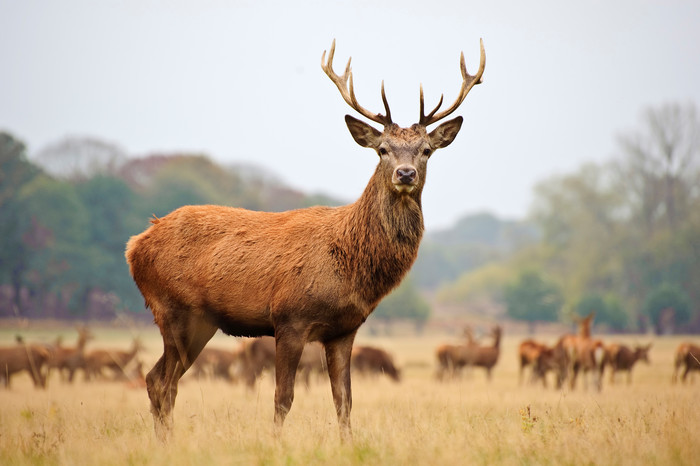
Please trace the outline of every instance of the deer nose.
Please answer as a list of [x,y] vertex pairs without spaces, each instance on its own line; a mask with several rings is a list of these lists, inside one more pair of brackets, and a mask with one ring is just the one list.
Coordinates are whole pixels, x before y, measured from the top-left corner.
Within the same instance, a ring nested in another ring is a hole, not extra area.
[[403,184],[411,184],[415,180],[416,176],[416,169],[409,167],[401,167],[396,170],[397,179]]

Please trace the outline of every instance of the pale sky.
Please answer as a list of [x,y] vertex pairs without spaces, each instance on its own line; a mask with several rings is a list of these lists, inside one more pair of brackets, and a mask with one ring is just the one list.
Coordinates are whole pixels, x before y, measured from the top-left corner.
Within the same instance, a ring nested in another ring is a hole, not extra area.
[[460,87],[459,52],[464,51],[468,71],[475,72],[479,58],[479,37],[484,39],[487,61],[483,84],[475,87],[455,114],[466,118],[456,142],[432,156],[422,204],[428,229],[447,226],[463,215],[486,210],[508,218],[524,218],[532,201],[532,186],[553,174],[574,172],[583,162],[609,160],[616,152],[615,135],[638,128],[641,110],[669,102],[700,104],[700,2],[675,0],[575,1],[360,1],[303,0],[299,1],[0,0],[0,130],[9,131],[28,144],[30,155],[67,136],[88,136],[115,143],[132,155],[171,152],[203,152],[222,164],[253,163],[266,167],[290,185],[306,192],[324,192],[351,202],[359,196],[374,170],[378,156],[354,143],[342,119],[346,113],[356,116],[320,68],[321,55],[336,37],[336,69],[340,74],[348,57],[352,55],[356,94],[362,106],[383,113],[379,89],[383,78],[394,121],[406,127],[418,120],[418,88],[422,81],[430,109],[443,92],[449,105]]

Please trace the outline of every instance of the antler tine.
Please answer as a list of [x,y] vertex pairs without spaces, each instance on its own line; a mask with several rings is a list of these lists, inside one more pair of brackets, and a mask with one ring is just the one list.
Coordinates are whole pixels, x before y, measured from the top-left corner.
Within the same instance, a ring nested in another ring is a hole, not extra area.
[[337,87],[346,103],[362,115],[371,120],[386,126],[392,125],[390,111],[384,90],[383,81],[381,92],[384,105],[386,111],[386,115],[374,114],[361,106],[357,100],[354,91],[353,80],[351,68],[351,58],[349,58],[343,76],[339,76],[334,72],[332,64],[335,50],[335,40],[334,38],[328,57],[328,61],[326,61],[326,52],[323,51],[321,67],[328,76]]
[[480,39],[480,62],[479,67],[475,75],[469,75],[466,69],[465,61],[463,51],[460,56],[460,69],[463,80],[461,88],[456,100],[448,109],[436,114],[442,103],[442,95],[438,104],[428,115],[424,115],[423,93],[421,85],[420,106],[420,114],[419,125],[427,126],[436,122],[446,117],[455,111],[462,103],[473,86],[481,83],[485,67],[485,51],[483,43],[483,39]]

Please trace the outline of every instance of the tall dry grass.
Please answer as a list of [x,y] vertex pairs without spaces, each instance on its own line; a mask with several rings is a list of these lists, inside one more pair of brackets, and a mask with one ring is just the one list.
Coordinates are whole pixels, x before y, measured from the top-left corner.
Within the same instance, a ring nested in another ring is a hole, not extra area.
[[[300,386],[280,439],[273,438],[273,384],[268,375],[252,390],[223,382],[183,379],[175,408],[175,432],[171,443],[162,446],[155,440],[146,391],[113,382],[84,383],[80,375],[73,385],[62,384],[54,374],[46,391],[35,390],[25,374],[14,378],[11,390],[0,390],[0,464],[116,464],[208,465],[213,464],[559,464],[696,464],[700,457],[698,396],[700,385],[671,385],[672,356],[680,338],[655,339],[650,364],[636,367],[631,387],[623,380],[611,387],[606,376],[602,394],[592,390],[560,391],[533,386],[518,387],[516,348],[520,338],[505,336],[502,356],[489,385],[482,370],[475,370],[459,381],[441,384],[434,380],[434,347],[450,338],[435,337],[382,339],[360,338],[359,342],[379,345],[392,352],[403,369],[403,381],[398,385],[386,378],[353,380],[353,444],[339,444],[337,421],[327,380],[317,381],[307,390]],[[97,340],[90,345],[128,347],[132,336],[129,332],[96,329]],[[156,330],[140,332],[148,351],[143,357],[148,367],[158,358],[162,346]],[[212,345],[233,347],[236,340],[218,335]],[[2,331],[0,344],[9,344],[14,333]],[[49,333],[25,334],[27,338],[46,338]],[[627,342],[650,340],[640,336]]]

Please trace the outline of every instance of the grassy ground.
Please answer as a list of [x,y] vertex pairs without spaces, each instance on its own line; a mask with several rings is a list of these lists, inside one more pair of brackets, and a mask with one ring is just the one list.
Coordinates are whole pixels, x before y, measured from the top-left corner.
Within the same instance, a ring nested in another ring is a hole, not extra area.
[[[591,390],[561,391],[530,386],[519,387],[515,349],[521,338],[506,335],[500,361],[489,384],[480,370],[452,383],[437,383],[434,378],[434,347],[450,338],[360,338],[358,342],[378,345],[392,351],[403,370],[403,381],[398,385],[385,378],[353,380],[353,443],[341,445],[328,380],[318,380],[308,390],[300,386],[280,439],[272,437],[273,383],[267,375],[251,390],[224,382],[183,379],[175,408],[175,430],[172,442],[163,446],[155,440],[146,391],[115,382],[83,383],[81,375],[73,385],[63,384],[53,375],[46,391],[34,389],[27,375],[15,376],[10,390],[0,390],[0,464],[165,464],[169,465],[250,464],[490,464],[696,464],[700,454],[697,432],[700,427],[699,384],[671,385],[672,355],[681,338],[654,339],[650,365],[636,367],[632,386],[622,381],[612,387],[606,378],[602,394]],[[132,332],[94,329],[97,338],[87,346],[129,347]],[[148,368],[160,355],[161,343],[155,328],[139,332],[148,351],[142,356]],[[28,340],[51,339],[52,330],[24,333]],[[236,340],[218,335],[211,345],[233,348]],[[14,334],[11,329],[0,330],[0,344],[10,344]],[[627,342],[649,342],[649,337],[628,338]],[[70,344],[75,337],[67,329],[64,340]]]

